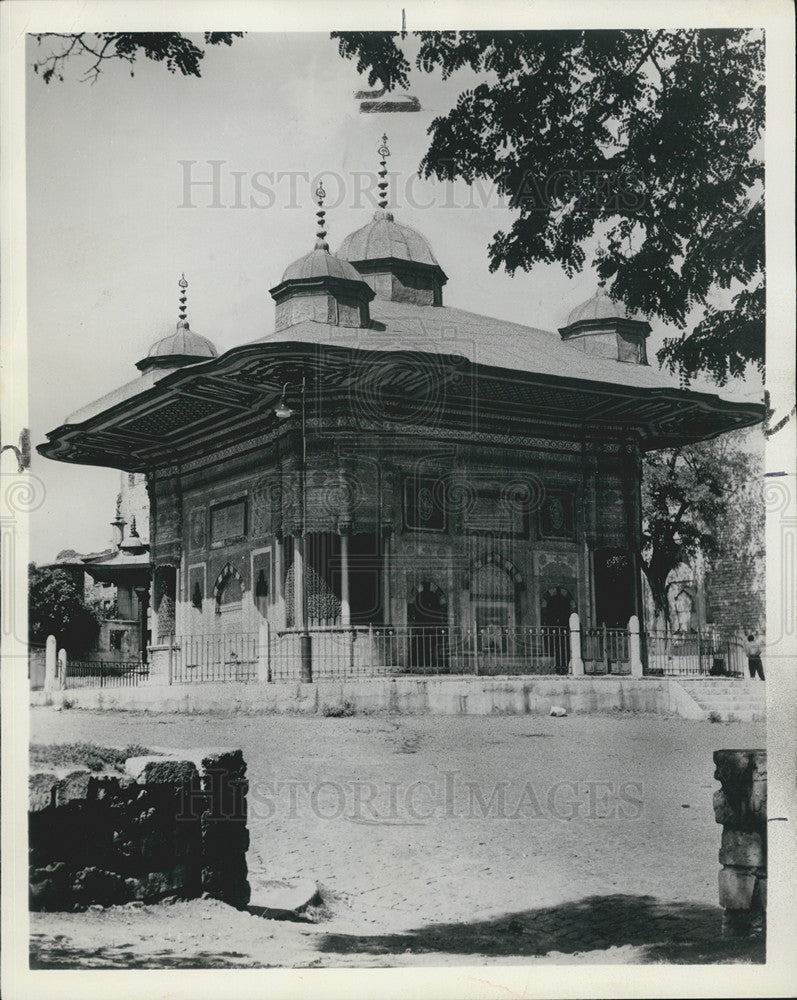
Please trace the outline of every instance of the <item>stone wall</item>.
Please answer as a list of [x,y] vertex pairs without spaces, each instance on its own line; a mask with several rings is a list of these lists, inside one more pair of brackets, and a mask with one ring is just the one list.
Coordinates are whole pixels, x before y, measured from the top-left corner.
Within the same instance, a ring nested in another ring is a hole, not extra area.
[[79,768],[62,775],[42,770],[30,774],[29,809],[29,857],[30,905],[32,910],[75,910],[94,904],[105,906],[138,900],[147,903],[170,897],[193,898],[206,894],[242,909],[249,901],[246,859],[249,837],[246,822],[246,767],[241,750],[199,750],[127,759],[124,774],[95,774]]
[[766,605],[765,575],[763,559],[756,559],[749,555],[743,554],[736,557],[727,556],[718,560],[705,574],[706,618],[718,627],[735,631],[741,629],[759,634],[764,630],[766,618]]
[[715,776],[721,783],[721,789],[714,794],[715,819],[723,828],[720,852],[719,893],[720,904],[725,910],[724,929],[727,934],[761,932],[764,925],[766,905],[767,870],[767,756],[765,750],[719,750],[714,752]]

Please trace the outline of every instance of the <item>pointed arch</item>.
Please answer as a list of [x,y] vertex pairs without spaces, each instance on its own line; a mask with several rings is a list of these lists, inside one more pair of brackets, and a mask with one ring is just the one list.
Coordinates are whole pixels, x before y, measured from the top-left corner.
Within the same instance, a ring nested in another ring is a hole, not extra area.
[[217,576],[214,585],[214,595],[216,606],[216,612],[220,611],[223,605],[233,605],[242,602],[245,586],[239,571],[228,561]]
[[416,602],[419,596],[424,591],[430,592],[435,595],[442,606],[447,605],[447,598],[445,592],[437,585],[428,579],[424,579],[418,585],[413,587],[409,594],[409,598],[410,602]]
[[465,588],[470,590],[474,575],[481,569],[490,566],[494,566],[507,574],[517,590],[524,589],[525,583],[522,574],[512,561],[503,557],[498,552],[494,551],[483,557],[476,559],[472,562],[465,581]]

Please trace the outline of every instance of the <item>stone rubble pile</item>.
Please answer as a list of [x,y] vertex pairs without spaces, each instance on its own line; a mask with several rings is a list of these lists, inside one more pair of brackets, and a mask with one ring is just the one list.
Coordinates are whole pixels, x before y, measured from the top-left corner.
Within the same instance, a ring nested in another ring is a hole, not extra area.
[[105,906],[135,901],[152,902],[169,897],[194,898],[205,894],[240,908],[248,905],[250,892],[245,859],[248,846],[246,765],[241,750],[199,750],[127,759],[124,774],[97,774],[77,769],[61,777],[49,770],[31,773],[29,785],[29,861],[30,903],[31,910],[74,910],[97,904]]

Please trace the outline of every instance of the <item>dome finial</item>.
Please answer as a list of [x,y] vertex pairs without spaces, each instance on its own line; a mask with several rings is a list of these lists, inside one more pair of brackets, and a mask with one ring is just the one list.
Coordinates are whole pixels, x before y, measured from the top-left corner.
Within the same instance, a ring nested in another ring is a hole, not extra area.
[[384,214],[388,204],[387,191],[389,186],[386,179],[387,175],[386,160],[391,154],[387,142],[388,138],[386,134],[383,134],[380,145],[377,151],[380,157],[380,167],[379,174],[380,180],[378,184],[379,192],[379,211]]
[[182,323],[186,323],[187,307],[187,291],[188,283],[183,272],[181,278],[178,282],[178,284],[181,290],[179,298],[179,311],[178,322]]
[[316,234],[317,238],[315,248],[328,251],[329,247],[325,239],[327,232],[325,224],[325,211],[323,205],[326,194],[322,181],[319,179],[319,185],[315,192],[315,197],[320,209],[316,212],[318,229]]

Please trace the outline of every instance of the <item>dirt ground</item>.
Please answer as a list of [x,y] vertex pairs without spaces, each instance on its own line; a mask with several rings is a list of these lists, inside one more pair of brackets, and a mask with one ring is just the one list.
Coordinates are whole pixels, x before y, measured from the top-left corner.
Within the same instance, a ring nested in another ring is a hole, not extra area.
[[[713,749],[765,746],[764,724],[710,724],[649,715],[571,716],[361,716],[338,718],[274,715],[235,717],[31,710],[32,743],[87,741],[122,747],[136,742],[151,747],[235,746],[243,749],[249,774],[249,876],[253,894],[251,911],[241,913],[212,900],[125,906],[77,914],[31,914],[31,965],[37,968],[138,968],[376,966],[562,962],[618,963],[763,961],[763,944],[722,941],[717,889],[719,830],[713,815]],[[323,903],[292,923],[259,916],[281,881],[300,890],[318,884]]]

